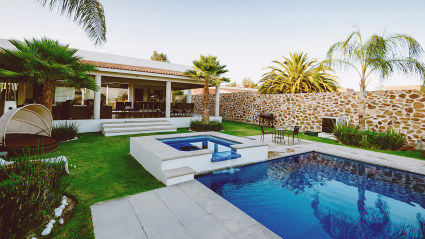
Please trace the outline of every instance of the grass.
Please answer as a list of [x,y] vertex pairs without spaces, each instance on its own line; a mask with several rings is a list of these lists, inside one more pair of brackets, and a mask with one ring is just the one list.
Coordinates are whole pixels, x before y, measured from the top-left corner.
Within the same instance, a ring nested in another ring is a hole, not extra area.
[[[67,192],[78,199],[78,205],[75,210],[73,217],[65,226],[54,233],[52,238],[94,238],[90,206],[96,203],[159,188],[164,186],[161,182],[157,180],[146,171],[129,153],[129,138],[139,135],[132,135],[109,137],[105,137],[99,133],[86,133],[78,135],[81,137],[77,140],[59,144],[58,150],[54,152],[54,155],[65,155],[70,163],[77,168],[71,168],[72,182]],[[187,129],[180,129],[175,133],[181,133],[188,132]]]
[[[134,135],[107,137],[102,136],[100,133],[83,133],[78,140],[62,143],[54,154],[57,155],[65,155],[71,164],[76,166],[76,168],[71,168],[71,174],[73,179],[67,193],[74,195],[77,198],[79,203],[75,211],[73,218],[62,228],[54,232],[52,238],[94,238],[90,206],[97,203],[162,187],[165,186],[148,173],[129,153],[129,139],[139,135]],[[261,135],[261,130],[257,125],[228,121],[223,121],[224,133],[237,136]],[[394,151],[372,150],[374,151],[415,158],[420,158],[420,151]],[[335,144],[339,144],[335,141],[311,136],[301,135],[300,138],[324,143]],[[183,133],[188,132],[188,129],[178,129],[177,133]]]
[[[223,125],[224,129],[223,133],[239,136],[261,135],[261,130],[257,125],[239,122],[229,121],[223,121]],[[404,151],[378,150],[372,149],[363,149],[366,150],[384,153],[401,156],[414,158],[418,159],[425,160],[422,156],[420,150]],[[299,137],[301,139],[337,145],[341,145],[336,141],[334,140],[300,134]],[[344,145],[344,146],[349,147],[355,148],[357,147]]]

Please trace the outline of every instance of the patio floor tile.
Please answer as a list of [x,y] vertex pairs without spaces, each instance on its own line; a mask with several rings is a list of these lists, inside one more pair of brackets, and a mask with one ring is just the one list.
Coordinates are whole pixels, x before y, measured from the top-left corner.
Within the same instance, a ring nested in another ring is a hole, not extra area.
[[179,187],[195,201],[204,208],[207,212],[212,213],[225,208],[230,204],[226,201],[221,199],[223,198],[217,194],[195,179],[190,181],[178,184]]
[[160,233],[164,231],[169,230],[181,226],[180,222],[178,220],[172,213],[168,208],[160,199],[157,194],[153,190],[148,192],[142,193],[135,195],[129,197],[129,200],[134,210],[146,233],[149,237]]
[[184,224],[187,224],[201,217],[208,215],[208,212],[193,200],[184,192],[176,185],[175,185],[155,190],[161,199],[179,220],[181,222]]
[[[211,239],[230,239],[235,238],[233,234],[229,231],[219,222],[212,216],[211,215],[207,215],[187,225],[185,225],[190,233],[196,237],[194,238]],[[252,237],[246,237],[249,238],[254,238]]]
[[171,239],[169,238],[176,239],[193,239],[193,238],[187,230],[187,229],[181,226],[177,226],[179,227],[173,228],[171,229],[155,235],[151,237],[148,238],[151,239]]

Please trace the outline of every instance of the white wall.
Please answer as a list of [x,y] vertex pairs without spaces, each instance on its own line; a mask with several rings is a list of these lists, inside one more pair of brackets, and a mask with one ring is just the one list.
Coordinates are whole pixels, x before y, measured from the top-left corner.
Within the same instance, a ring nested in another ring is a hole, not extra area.
[[[172,123],[174,127],[179,128],[185,128],[189,127],[191,120],[200,120],[202,117],[194,117],[186,117],[164,118],[143,118],[121,119],[98,119],[76,120],[54,120],[53,125],[60,124],[66,122],[76,122],[79,126],[79,132],[82,133],[93,132],[97,132],[101,131],[101,122],[111,122],[134,121],[146,121],[158,119],[167,119]],[[222,117],[216,117],[210,116],[210,120],[222,121]]]

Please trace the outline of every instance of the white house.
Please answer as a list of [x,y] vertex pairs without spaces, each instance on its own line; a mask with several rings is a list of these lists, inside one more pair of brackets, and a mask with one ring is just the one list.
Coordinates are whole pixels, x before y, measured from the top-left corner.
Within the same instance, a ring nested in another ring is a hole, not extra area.
[[[91,72],[100,91],[94,91],[86,89],[77,89],[70,87],[56,86],[53,111],[56,124],[67,120],[76,121],[80,126],[80,132],[94,132],[107,130],[115,132],[108,135],[115,135],[125,133],[133,133],[161,131],[178,127],[188,127],[190,122],[196,116],[190,115],[191,89],[200,88],[203,84],[191,78],[184,76],[183,72],[192,67],[190,66],[155,61],[137,58],[80,50],[76,53],[83,58],[83,62],[89,63],[98,67],[98,71]],[[36,84],[24,83],[16,85],[16,101],[18,106],[36,102],[39,95],[39,88]],[[187,90],[187,104],[182,103],[172,104],[172,92],[176,90]],[[7,39],[0,39],[0,47],[7,48],[13,47]],[[217,120],[222,120],[218,115],[218,106],[216,112]],[[4,90],[5,84],[1,84],[0,89]],[[129,130],[130,125],[134,131]]]

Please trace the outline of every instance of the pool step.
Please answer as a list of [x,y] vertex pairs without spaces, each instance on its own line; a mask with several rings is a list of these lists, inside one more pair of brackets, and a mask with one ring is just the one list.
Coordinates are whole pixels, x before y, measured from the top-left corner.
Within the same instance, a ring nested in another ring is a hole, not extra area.
[[186,166],[184,167],[176,168],[162,171],[163,175],[166,180],[166,185],[168,186],[187,181],[192,180],[194,179],[194,175],[195,171],[190,167]]
[[156,120],[134,121],[128,121],[106,122],[102,122],[102,133],[106,136],[126,135],[133,134],[155,133],[158,132],[172,132],[177,130],[168,120],[162,119]]

